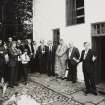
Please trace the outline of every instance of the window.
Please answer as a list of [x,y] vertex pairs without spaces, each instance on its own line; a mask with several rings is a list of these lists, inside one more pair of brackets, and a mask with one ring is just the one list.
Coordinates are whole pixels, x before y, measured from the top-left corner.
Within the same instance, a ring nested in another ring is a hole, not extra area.
[[84,7],[84,0],[66,0],[66,25],[68,26],[78,24],[84,23],[85,21]]
[[92,24],[92,29],[91,27],[92,31],[91,29],[92,35],[93,36],[105,36],[105,22],[101,22],[103,23],[96,23]]

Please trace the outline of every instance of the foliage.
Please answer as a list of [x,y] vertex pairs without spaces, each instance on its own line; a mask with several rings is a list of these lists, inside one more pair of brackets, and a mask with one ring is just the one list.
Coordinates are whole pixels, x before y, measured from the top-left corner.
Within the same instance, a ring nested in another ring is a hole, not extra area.
[[32,25],[32,19],[33,15],[32,8],[32,4],[33,0],[18,0],[16,4],[17,4],[17,17],[20,21],[20,25],[21,23],[23,27],[23,33],[27,34],[28,35],[32,34],[33,31],[32,28],[33,30]]

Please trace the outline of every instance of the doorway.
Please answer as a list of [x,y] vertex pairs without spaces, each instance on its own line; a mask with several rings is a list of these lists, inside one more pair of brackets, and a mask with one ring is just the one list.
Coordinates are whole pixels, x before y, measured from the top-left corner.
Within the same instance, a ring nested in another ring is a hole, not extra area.
[[97,37],[96,36],[92,37],[92,47],[96,52],[97,58],[95,67],[96,69],[96,81],[97,83],[101,82],[105,82],[105,36],[101,36]]
[[53,43],[55,47],[56,49],[59,43],[60,37],[60,29],[58,27],[57,29],[53,29]]

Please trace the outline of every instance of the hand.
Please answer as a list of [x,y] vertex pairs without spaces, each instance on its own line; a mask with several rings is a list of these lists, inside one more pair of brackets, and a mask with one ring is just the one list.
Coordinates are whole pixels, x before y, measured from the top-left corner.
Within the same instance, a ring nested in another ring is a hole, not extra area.
[[79,60],[77,60],[77,63],[79,63]]
[[96,57],[94,55],[92,58],[93,63],[96,59]]
[[46,53],[44,52],[46,51],[42,51],[42,54]]
[[0,51],[0,54],[3,54],[3,51]]
[[79,60],[73,57],[73,61],[74,59],[78,64]]

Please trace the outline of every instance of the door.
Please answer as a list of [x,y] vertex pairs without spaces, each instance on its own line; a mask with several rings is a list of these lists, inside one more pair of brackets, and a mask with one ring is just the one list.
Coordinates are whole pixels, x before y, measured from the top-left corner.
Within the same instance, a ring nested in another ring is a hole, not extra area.
[[102,80],[104,83],[105,79],[105,37],[102,37],[101,41],[102,45],[101,44],[102,50],[102,65],[101,63],[102,67]]
[[96,52],[97,58],[95,67],[96,73],[96,80],[97,84],[99,82],[105,82],[105,36],[102,36],[98,37],[92,37],[92,49]]
[[60,36],[60,29],[56,28],[58,29],[53,29],[53,43],[56,48],[57,48],[58,44],[59,44]]

